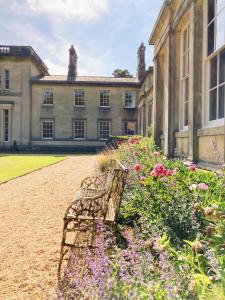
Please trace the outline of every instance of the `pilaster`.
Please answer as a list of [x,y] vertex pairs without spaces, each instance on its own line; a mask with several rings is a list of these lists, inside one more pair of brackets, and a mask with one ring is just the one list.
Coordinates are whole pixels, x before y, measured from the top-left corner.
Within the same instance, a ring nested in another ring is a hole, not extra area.
[[202,36],[203,28],[203,12],[202,1],[198,0],[199,1],[194,1],[190,9],[190,45],[189,74],[190,81],[189,86],[189,124],[188,128],[189,144],[189,153],[188,160],[194,162],[198,161],[198,142],[197,129],[201,128],[202,122],[202,115],[201,111],[202,105],[202,71],[203,49],[203,34]]

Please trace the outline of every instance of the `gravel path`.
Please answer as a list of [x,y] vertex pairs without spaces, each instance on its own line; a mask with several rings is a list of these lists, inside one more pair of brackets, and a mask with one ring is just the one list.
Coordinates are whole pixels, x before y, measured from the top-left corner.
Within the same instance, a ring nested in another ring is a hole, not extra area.
[[69,157],[65,160],[56,164],[34,172],[23,177],[18,178],[0,186],[0,300],[39,300],[46,299],[45,294],[40,286],[52,290],[56,283],[57,277],[57,269],[62,232],[63,218],[65,210],[68,205],[73,199],[74,193],[79,187],[80,182],[83,178],[92,174],[96,163],[96,156],[92,155],[80,155]]

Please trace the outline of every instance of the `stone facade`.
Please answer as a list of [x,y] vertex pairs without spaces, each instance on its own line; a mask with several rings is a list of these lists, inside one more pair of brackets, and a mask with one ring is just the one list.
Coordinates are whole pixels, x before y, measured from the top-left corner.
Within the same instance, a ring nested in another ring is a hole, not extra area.
[[77,55],[73,45],[69,51],[69,67],[67,76],[50,76],[47,68],[31,47],[0,46],[0,149],[16,148],[29,150],[52,149],[93,148],[103,147],[110,135],[137,134],[137,120],[136,103],[140,83],[138,78],[123,78],[86,76],[77,76]]
[[208,164],[223,164],[225,159],[224,127],[225,77],[225,2],[197,0],[171,0],[164,2],[153,30],[149,39],[149,43],[154,46],[154,69],[153,114],[153,136],[157,145],[161,147],[166,155],[170,157],[177,156],[185,158],[191,161]]

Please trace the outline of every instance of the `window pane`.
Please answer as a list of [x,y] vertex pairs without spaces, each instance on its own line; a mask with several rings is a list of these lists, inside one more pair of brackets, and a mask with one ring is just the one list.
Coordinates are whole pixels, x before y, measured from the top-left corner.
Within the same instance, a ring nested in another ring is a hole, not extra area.
[[215,15],[215,0],[208,0],[208,24],[211,22]]
[[8,142],[9,140],[9,110],[5,110],[3,111],[4,113],[3,115],[4,119],[4,142]]
[[212,88],[216,86],[217,86],[217,56],[216,56],[211,60],[210,69],[210,88]]
[[208,55],[209,55],[214,52],[214,44],[215,34],[214,30],[215,30],[214,22],[213,22],[209,25],[208,30]]
[[217,13],[218,13],[223,9],[225,8],[225,0],[217,0]]
[[84,139],[85,137],[85,121],[83,120],[75,120],[77,121],[73,121],[73,133],[74,139]]
[[135,130],[136,124],[134,121],[125,121],[124,124],[124,134],[127,135],[133,135],[135,134]]
[[216,50],[217,50],[224,45],[225,45],[225,10],[224,10],[217,16],[216,37]]
[[224,118],[224,111],[225,95],[225,85],[224,85],[220,87],[219,90],[219,107],[218,118],[221,119],[219,118]]
[[42,124],[42,135],[43,139],[53,139],[54,132],[53,129],[54,131],[54,126],[52,121],[44,121]]
[[183,100],[188,101],[189,99],[189,78],[186,78],[185,81],[185,94],[184,95],[185,99]]
[[76,91],[75,94],[75,106],[82,106],[86,105],[84,103],[84,91]]
[[109,106],[109,92],[107,91],[103,91],[101,92],[100,93],[100,106],[107,107]]
[[5,70],[5,89],[9,90],[8,89],[10,88],[9,84],[10,78],[10,74],[9,70]]
[[102,139],[108,139],[110,134],[110,122],[108,121],[100,121],[99,124],[99,138]]
[[217,89],[215,89],[210,92],[210,106],[209,119],[212,120],[216,120],[217,118]]
[[184,110],[185,108],[184,115],[184,126],[188,126],[188,110],[189,106],[188,102],[186,103],[185,104]]
[[220,71],[219,69],[220,77],[219,82],[221,85],[221,83],[225,82],[225,48],[220,54]]

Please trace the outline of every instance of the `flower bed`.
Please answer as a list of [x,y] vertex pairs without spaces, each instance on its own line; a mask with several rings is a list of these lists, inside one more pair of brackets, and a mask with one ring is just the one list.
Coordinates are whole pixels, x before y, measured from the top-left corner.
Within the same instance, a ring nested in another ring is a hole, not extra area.
[[[87,257],[87,271],[83,279],[72,271],[69,276],[73,293],[77,299],[156,299],[160,300],[173,299],[225,299],[225,210],[225,172],[221,171],[217,173],[209,172],[197,169],[195,165],[185,165],[182,161],[168,160],[155,148],[151,140],[134,136],[126,142],[120,143],[117,152],[121,160],[130,170],[128,181],[121,209],[119,223],[124,236],[117,245],[109,246],[109,239],[105,238],[105,227],[100,223],[99,236],[99,245],[97,253],[93,256],[89,253]],[[76,259],[74,270],[78,268]]]

